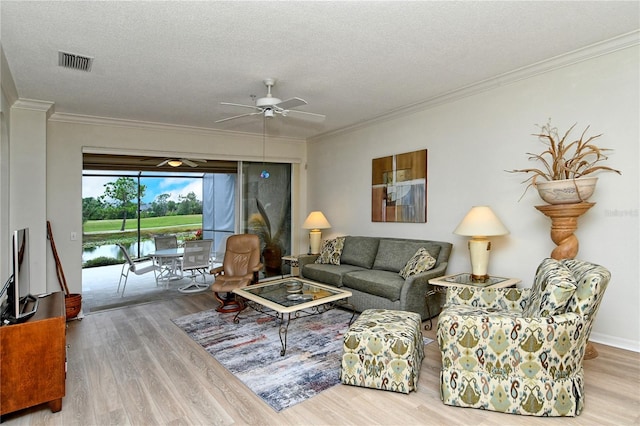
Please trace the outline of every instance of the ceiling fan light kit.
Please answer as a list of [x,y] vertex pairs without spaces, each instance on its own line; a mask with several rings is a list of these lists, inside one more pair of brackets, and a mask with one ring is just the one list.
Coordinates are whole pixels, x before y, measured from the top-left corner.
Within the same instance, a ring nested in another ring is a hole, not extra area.
[[179,167],[184,164],[189,166],[193,168],[198,167],[198,163],[206,163],[207,161],[203,159],[198,159],[176,158],[167,158],[155,166],[160,167],[167,165],[174,167]]

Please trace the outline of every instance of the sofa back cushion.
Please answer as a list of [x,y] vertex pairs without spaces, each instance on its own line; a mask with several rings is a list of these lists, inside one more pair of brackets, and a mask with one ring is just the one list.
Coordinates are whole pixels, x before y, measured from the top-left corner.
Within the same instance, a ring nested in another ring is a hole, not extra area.
[[420,248],[425,248],[434,259],[437,259],[441,249],[439,245],[426,242],[388,239],[382,238],[380,241],[379,246],[372,269],[385,270],[393,272],[400,272]]
[[340,260],[340,264],[346,264],[358,266],[369,269],[371,269],[375,259],[379,243],[379,238],[371,237],[366,237],[346,236]]
[[523,313],[524,317],[546,317],[566,312],[567,306],[576,289],[576,282],[570,269],[563,265],[562,262],[551,258],[547,258],[541,262],[537,270],[533,285],[532,285],[530,298],[526,307]]

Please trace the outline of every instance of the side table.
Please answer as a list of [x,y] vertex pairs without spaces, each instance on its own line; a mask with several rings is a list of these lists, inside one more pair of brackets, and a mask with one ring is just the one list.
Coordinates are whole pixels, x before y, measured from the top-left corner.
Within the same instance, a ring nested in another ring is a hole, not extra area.
[[282,257],[283,262],[284,262],[290,265],[290,274],[295,277],[299,276],[299,265],[298,256],[296,255],[288,255]]
[[[510,278],[491,276],[485,279],[479,280],[472,279],[472,274],[468,273],[451,274],[431,279],[429,281],[433,288],[424,295],[426,299],[440,293],[446,293],[447,287],[456,287],[465,286],[485,288],[500,288],[515,287],[522,280],[515,278]],[[430,330],[433,325],[430,310],[427,302],[427,309],[429,317],[429,324],[425,326],[425,330]]]

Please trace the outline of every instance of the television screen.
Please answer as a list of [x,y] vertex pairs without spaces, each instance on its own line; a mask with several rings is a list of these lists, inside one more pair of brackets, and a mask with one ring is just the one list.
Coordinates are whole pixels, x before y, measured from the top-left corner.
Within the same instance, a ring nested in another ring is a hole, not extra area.
[[13,274],[8,283],[7,292],[7,301],[2,313],[3,321],[12,323],[24,321],[33,315],[37,311],[38,299],[30,295],[29,231],[27,227],[19,230],[14,231],[12,245]]

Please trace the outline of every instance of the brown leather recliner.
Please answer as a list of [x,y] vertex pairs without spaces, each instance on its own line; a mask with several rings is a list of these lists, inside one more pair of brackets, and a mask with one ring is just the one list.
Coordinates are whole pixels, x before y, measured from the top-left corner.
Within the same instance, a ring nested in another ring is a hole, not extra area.
[[259,282],[258,275],[263,266],[260,260],[260,241],[258,236],[254,234],[239,234],[230,236],[226,242],[226,249],[222,266],[215,268],[210,271],[215,277],[215,281],[212,285],[212,289],[216,298],[221,304],[216,310],[219,312],[236,312],[244,309],[244,304],[243,300],[235,297],[236,295],[231,292],[235,289]]

